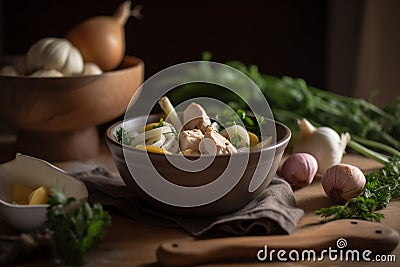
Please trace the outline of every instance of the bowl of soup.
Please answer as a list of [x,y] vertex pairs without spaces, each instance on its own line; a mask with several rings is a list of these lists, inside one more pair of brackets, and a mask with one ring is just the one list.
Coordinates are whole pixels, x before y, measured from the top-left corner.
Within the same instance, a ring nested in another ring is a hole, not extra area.
[[[259,131],[255,134],[244,126],[234,123],[222,125],[208,117],[204,109],[195,103],[191,103],[183,113],[168,112],[163,114],[139,115],[119,121],[107,129],[105,138],[110,150],[115,164],[122,178],[137,200],[145,205],[162,212],[190,216],[215,216],[229,213],[239,210],[256,198],[267,188],[276,172],[282,157],[291,137],[291,132],[287,126],[272,119],[258,117],[255,121],[263,121],[259,125]],[[260,133],[267,133],[266,136],[260,136]]]

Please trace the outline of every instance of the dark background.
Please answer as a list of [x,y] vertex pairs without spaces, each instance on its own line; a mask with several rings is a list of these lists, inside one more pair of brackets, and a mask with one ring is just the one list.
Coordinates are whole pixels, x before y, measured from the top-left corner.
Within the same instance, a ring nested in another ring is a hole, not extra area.
[[[126,36],[127,54],[137,56],[144,60],[147,78],[166,67],[186,61],[199,60],[203,51],[211,51],[214,61],[223,62],[230,60],[235,60],[258,65],[262,72],[280,76],[287,75],[304,78],[308,83],[321,88],[326,88],[326,59],[329,12],[329,1],[314,0],[248,1],[179,1],[175,0],[163,1],[133,1],[133,5],[143,4],[144,19],[129,18],[125,28]],[[98,15],[110,15],[122,1],[118,0],[101,1],[95,0],[78,1],[74,0],[40,0],[30,1],[0,0],[0,55],[9,55],[25,53],[32,44],[44,37],[61,37],[72,27],[87,18]]]

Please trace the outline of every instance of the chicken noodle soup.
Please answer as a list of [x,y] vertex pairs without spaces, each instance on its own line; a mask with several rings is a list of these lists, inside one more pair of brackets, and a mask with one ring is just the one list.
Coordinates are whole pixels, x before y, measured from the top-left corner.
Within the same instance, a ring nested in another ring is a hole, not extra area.
[[139,128],[126,130],[122,127],[117,131],[116,136],[117,141],[125,145],[150,152],[158,153],[191,155],[208,154],[221,155],[260,149],[271,144],[273,137],[262,138],[239,124],[234,123],[230,126],[224,127],[216,121],[212,121],[203,107],[193,101],[183,112],[183,123],[168,98],[165,96],[160,99],[159,104],[167,117],[169,122],[165,121],[164,118],[160,118],[159,122],[150,123]]

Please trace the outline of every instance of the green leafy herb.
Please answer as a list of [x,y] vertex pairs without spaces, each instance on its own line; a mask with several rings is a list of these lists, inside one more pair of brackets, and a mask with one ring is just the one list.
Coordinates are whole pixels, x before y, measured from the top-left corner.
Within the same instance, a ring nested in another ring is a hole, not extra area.
[[235,132],[233,137],[230,139],[230,143],[231,142],[233,146],[238,147],[238,145],[243,139],[239,134]]
[[101,205],[97,203],[92,206],[86,201],[80,201],[73,198],[67,198],[60,188],[55,187],[49,197],[49,206],[47,212],[48,224],[52,234],[52,246],[54,254],[55,263],[61,265],[71,265],[76,266],[85,264],[85,260],[84,255],[86,251],[99,243],[103,238],[107,229],[111,224],[111,218],[107,211],[104,211]]
[[116,133],[116,137],[117,141],[121,143],[122,144],[126,145],[130,145],[133,139],[126,131],[125,129],[121,127]]
[[314,212],[314,214],[324,217],[324,221],[328,221],[340,219],[359,219],[370,220],[379,222],[385,215],[375,212],[380,209],[385,208],[392,199],[400,197],[400,158],[394,157],[385,164],[384,168],[377,170],[366,175],[366,185],[362,194],[353,201],[345,203],[344,205],[337,205],[326,208],[322,208]]
[[165,122],[163,118],[160,118],[158,125],[154,126],[153,125],[153,129],[158,128],[165,126]]
[[[400,115],[400,96],[391,106],[380,108],[364,100],[340,95],[308,85],[304,79],[285,76],[277,77],[260,72],[256,65],[246,65],[238,61],[232,61],[226,63],[245,74],[257,84],[270,106],[275,119],[287,125],[295,135],[298,130],[297,119],[306,118],[314,123],[330,127],[339,133],[348,132],[353,137],[376,141],[400,150],[400,141],[398,137],[400,133],[400,125],[398,119]],[[248,106],[257,101],[245,85],[240,92],[244,99],[235,94],[227,92],[208,83],[195,83],[175,89],[170,98],[177,102],[182,102],[190,98],[207,95],[228,103],[235,110],[239,109],[248,110]],[[236,77],[228,70],[213,71],[212,67],[205,64],[198,68],[189,70],[184,76],[197,75],[202,75],[205,79],[223,81],[224,84],[231,84],[240,85],[242,81],[241,77]],[[211,59],[211,53],[203,53],[203,60]]]
[[260,128],[265,122],[264,118],[259,116],[255,116],[250,113],[245,111],[241,109],[236,110],[236,114],[232,112],[233,111],[227,109],[223,112],[219,114],[216,115],[216,119],[219,125],[222,125],[224,129],[225,128],[232,126],[237,124],[242,125],[249,131],[261,137],[261,133]]
[[[263,117],[255,116],[257,117],[252,116],[253,118],[251,118],[243,109],[239,109],[235,112],[238,114],[247,130],[251,131],[252,132],[259,132],[258,124],[259,125],[260,125],[264,123],[264,119]],[[253,121],[254,118],[256,119],[256,122]]]

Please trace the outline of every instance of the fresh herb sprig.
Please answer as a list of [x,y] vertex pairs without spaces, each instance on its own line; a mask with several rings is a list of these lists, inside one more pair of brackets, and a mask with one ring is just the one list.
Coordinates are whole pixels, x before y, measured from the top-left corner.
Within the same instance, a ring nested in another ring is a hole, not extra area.
[[55,187],[49,197],[49,206],[47,212],[48,223],[52,236],[52,247],[54,255],[54,260],[57,265],[67,265],[78,266],[86,264],[84,256],[87,250],[97,245],[104,237],[107,229],[111,224],[111,218],[107,211],[103,210],[102,206],[99,204],[90,205],[87,201],[80,201],[74,198],[67,198],[60,188]]
[[237,61],[226,63],[244,73],[258,85],[270,105],[275,118],[289,126],[291,130],[296,131],[298,119],[305,118],[320,124],[333,128],[339,133],[348,132],[354,137],[365,140],[373,140],[377,142],[385,144],[400,151],[400,142],[396,137],[399,133],[399,125],[398,116],[400,113],[400,97],[390,106],[384,108],[380,108],[362,99],[358,98],[347,97],[313,87],[307,84],[304,79],[285,76],[281,78],[270,75],[260,73],[256,65],[251,65],[247,66]]
[[125,145],[130,145],[132,142],[133,138],[129,135],[125,129],[121,127],[121,128],[118,129],[116,133],[116,137],[117,141]]
[[159,128],[165,126],[165,122],[163,118],[160,118],[160,119],[157,125],[152,127],[154,128],[152,129]]
[[242,125],[246,128],[245,129],[259,136],[260,138],[261,134],[260,127],[265,123],[266,123],[262,116],[256,116],[242,109],[236,109],[235,113],[228,109],[219,114],[216,114],[215,118],[219,125],[220,125],[224,128],[237,124]]
[[337,205],[326,208],[322,208],[314,212],[315,215],[324,217],[324,221],[326,222],[339,219],[359,219],[375,221],[380,221],[384,216],[383,214],[375,212],[378,210],[386,207],[391,200],[400,197],[400,158],[394,157],[387,162],[383,168],[367,174],[366,177],[366,185],[361,195],[357,197],[354,201],[348,202],[343,205]]

